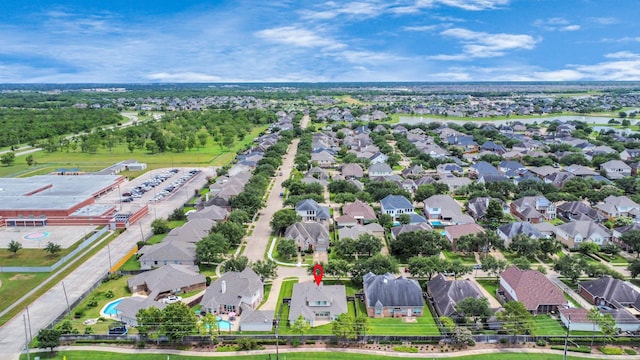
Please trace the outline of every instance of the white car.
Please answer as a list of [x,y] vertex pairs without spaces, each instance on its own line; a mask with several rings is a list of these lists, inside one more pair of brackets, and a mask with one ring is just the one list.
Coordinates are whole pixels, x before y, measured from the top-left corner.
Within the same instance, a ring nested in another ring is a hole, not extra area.
[[163,303],[168,304],[175,303],[180,301],[183,299],[179,296],[171,295],[163,299],[162,300]]

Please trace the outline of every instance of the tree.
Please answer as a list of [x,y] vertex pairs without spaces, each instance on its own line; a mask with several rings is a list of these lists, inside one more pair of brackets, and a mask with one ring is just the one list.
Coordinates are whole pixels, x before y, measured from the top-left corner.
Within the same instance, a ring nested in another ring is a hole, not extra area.
[[357,316],[354,323],[356,336],[366,335],[366,332],[370,330],[370,325],[368,319],[368,318],[365,313],[365,315],[363,316]]
[[228,221],[236,223],[241,224],[249,223],[251,220],[251,218],[247,212],[243,210],[239,209],[235,209],[228,214],[227,221]]
[[209,312],[207,312],[203,318],[202,316],[202,321],[205,325],[209,335],[213,335],[212,334],[217,328],[217,320],[215,315]]
[[593,242],[589,241],[581,242],[578,248],[578,251],[586,255],[597,253],[600,249],[599,245]]
[[276,234],[282,234],[288,227],[301,220],[301,218],[294,209],[283,209],[275,212],[272,219],[270,223],[271,227]]
[[521,335],[530,334],[535,326],[532,315],[526,308],[522,302],[516,301],[509,301],[504,304],[504,311],[498,312],[496,316],[499,321],[503,323],[503,329],[512,335]]
[[639,274],[640,276],[640,259],[634,259],[633,261],[629,262],[629,264],[627,268],[629,270],[631,277],[635,279]]
[[440,322],[442,325],[447,334],[453,333],[456,327],[455,322],[449,317],[443,316],[439,318]]
[[444,271],[444,263],[442,259],[437,255],[433,255],[428,257],[416,256],[410,258],[408,264],[408,269],[411,274],[416,277],[427,277],[430,281],[433,276],[440,272]]
[[180,302],[176,302],[167,305],[162,311],[162,323],[161,327],[167,336],[172,341],[180,341],[185,336],[194,333],[197,329],[197,319],[195,314],[187,304]]
[[37,337],[38,342],[37,343],[38,348],[49,348],[52,353],[54,348],[60,345],[60,340],[61,334],[60,330],[56,329],[41,329],[38,334]]
[[596,326],[602,314],[598,308],[597,307],[592,307],[589,311],[588,310],[587,319],[591,321],[593,325],[592,330],[592,334],[591,345],[589,346],[593,347],[594,340],[595,336]]
[[339,315],[332,323],[332,331],[333,335],[340,339],[347,340],[352,340],[357,338],[356,330],[354,324],[355,321],[354,318],[346,313],[344,313]]
[[405,225],[409,224],[411,220],[411,218],[409,214],[402,214],[398,216],[398,221],[401,223],[399,224]]
[[492,274],[496,276],[496,282],[498,281],[501,273],[507,268],[508,264],[507,260],[501,259],[496,259],[493,255],[488,255],[480,259],[481,261],[482,269],[486,271],[487,273]]
[[444,260],[445,271],[453,274],[455,279],[465,274],[471,273],[473,270],[472,266],[464,264],[461,259],[456,259],[452,260]]
[[300,333],[301,337],[305,335],[303,334],[310,330],[311,327],[308,321],[301,315],[298,316],[298,317],[291,326],[291,330],[295,333]]
[[352,281],[356,284],[362,284],[362,279],[365,274],[369,272],[376,274],[381,274],[390,273],[394,274],[398,272],[397,264],[395,262],[390,256],[386,256],[378,254],[366,259],[362,258],[357,260],[352,269]]
[[474,344],[474,341],[472,333],[468,328],[459,326],[456,326],[453,331],[452,338],[454,344],[460,344],[467,345]]
[[44,251],[48,253],[52,256],[54,256],[62,250],[60,245],[50,242],[49,241],[44,249]]
[[163,234],[164,234],[170,231],[169,225],[167,220],[161,218],[157,218],[152,221],[151,226],[152,231],[154,235]]
[[382,248],[382,240],[379,238],[373,235],[365,233],[360,235],[356,241],[356,248],[357,252],[361,254],[365,254],[368,256],[372,256],[372,255],[380,252]]
[[177,221],[186,220],[187,218],[186,214],[183,207],[181,207],[174,209],[174,211],[168,216],[168,220],[171,221]]
[[324,274],[334,276],[338,278],[348,276],[350,272],[352,267],[351,262],[346,260],[340,259],[332,259],[324,268],[326,273]]
[[279,255],[283,257],[288,260],[297,255],[297,245],[293,239],[280,239],[277,244],[276,249]]
[[15,160],[15,153],[13,152],[6,152],[0,156],[0,163],[4,164],[2,165],[8,166],[12,164]]
[[640,255],[640,230],[632,230],[626,232],[620,236],[620,241],[627,246],[627,250],[631,252],[635,252],[637,259]]
[[22,250],[22,244],[15,240],[11,240],[8,246],[8,251],[14,254],[15,255],[21,248]]
[[223,270],[224,272],[233,271],[240,272],[242,271],[248,266],[249,262],[248,258],[245,256],[240,256],[236,257],[234,256],[229,259],[223,264]]
[[539,253],[544,256],[557,254],[561,249],[562,251],[562,246],[560,242],[554,238],[548,237],[544,237],[539,240]]
[[381,214],[379,218],[379,223],[383,228],[388,229],[392,227],[393,225],[393,218],[391,215],[387,214]]
[[486,321],[493,313],[489,307],[488,299],[484,298],[467,297],[461,301],[456,304],[455,308],[457,312],[464,314],[465,317],[470,317],[473,319],[473,323],[476,324],[478,320]]
[[136,313],[136,320],[138,325],[136,327],[140,334],[141,335],[146,337],[151,333],[156,333],[159,329],[162,322],[162,311],[154,306],[152,306],[146,309],[142,308]]
[[539,243],[537,239],[534,239],[524,234],[518,234],[513,238],[511,243],[509,247],[510,250],[515,252],[519,255],[525,257],[534,257],[539,250]]
[[486,217],[488,220],[500,222],[503,218],[504,216],[504,212],[502,206],[498,200],[492,199],[488,202],[488,206],[486,212]]
[[206,129],[200,129],[196,134],[196,136],[198,140],[198,144],[199,144],[201,148],[205,146],[207,143],[207,142],[209,135]]
[[264,281],[267,279],[271,279],[276,277],[277,264],[273,260],[269,260],[263,261],[264,260],[259,260],[251,266],[253,271],[260,276],[262,281]]
[[605,345],[606,344],[611,341],[612,337],[617,333],[617,325],[615,320],[611,314],[604,314],[600,317],[599,317],[597,322],[601,332],[604,336]]
[[229,246],[224,236],[218,233],[210,233],[207,237],[196,243],[196,251],[195,249],[196,261],[200,264],[216,264],[222,262],[225,254]]
[[35,165],[36,162],[33,154],[30,154],[26,156],[25,160],[28,166],[32,166]]
[[439,254],[442,250],[451,248],[450,242],[438,232],[432,231],[418,230],[420,231],[407,232],[400,234],[390,245],[391,253],[402,260],[406,260],[415,255],[429,256]]
[[579,258],[575,256],[568,255],[562,257],[556,262],[554,266],[554,270],[571,279],[571,281],[575,283],[580,276],[582,272],[582,262]]
[[234,222],[226,221],[218,223],[213,227],[211,231],[215,233],[220,233],[228,241],[231,246],[237,246],[241,241],[244,236],[246,231],[243,225]]

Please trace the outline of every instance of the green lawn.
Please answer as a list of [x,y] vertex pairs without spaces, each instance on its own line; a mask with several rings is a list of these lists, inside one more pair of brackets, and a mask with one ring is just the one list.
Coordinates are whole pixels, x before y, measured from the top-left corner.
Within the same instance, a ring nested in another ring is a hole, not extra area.
[[444,250],[443,253],[445,257],[449,260],[461,260],[463,263],[468,264],[476,264],[475,254],[469,254]]
[[[268,125],[255,127],[242,141],[236,141],[230,149],[220,148],[210,136],[207,145],[203,148],[194,148],[181,153],[170,152],[151,154],[145,150],[135,149],[132,153],[127,149],[127,145],[124,141],[115,145],[111,151],[102,147],[94,154],[82,153],[79,148],[75,151],[60,151],[52,153],[41,151],[32,154],[38,164],[47,166],[29,168],[25,162],[26,155],[16,156],[15,163],[11,166],[0,166],[0,177],[19,175],[23,177],[46,174],[58,168],[79,168],[83,171],[93,171],[100,170],[123,160],[134,158],[140,162],[147,163],[147,170],[168,167],[213,166],[221,166],[226,164],[234,158],[237,152],[249,144],[263,131],[267,129]],[[137,177],[145,172],[124,171],[122,175],[130,177]]]
[[347,297],[348,296],[352,296],[356,294],[358,292],[362,291],[363,290],[359,287],[354,286],[352,282],[349,280],[324,280],[323,283],[325,285],[344,285],[345,287]]
[[606,261],[607,261],[613,264],[628,265],[628,260],[620,255],[618,254],[612,255],[600,252],[596,254],[598,256]]
[[566,335],[566,329],[561,325],[560,321],[553,319],[548,315],[538,315],[534,316],[535,328],[532,335],[541,336],[546,335],[555,336]]
[[[98,360],[110,360],[116,358],[120,360],[150,360],[165,359],[164,355],[158,353],[150,354],[139,353],[129,354],[109,352],[89,351],[62,351],[53,353],[45,352],[36,354],[42,359],[61,360],[83,360],[87,359]],[[289,353],[280,355],[288,360],[323,360],[329,358],[336,360],[380,360],[397,359],[397,357],[367,354],[356,354],[340,352],[318,352],[314,353],[308,352],[303,353]],[[562,351],[558,351],[558,353],[551,355],[547,354],[525,353],[493,353],[481,355],[474,355],[455,357],[446,357],[450,359],[473,360],[561,360],[563,357]],[[228,353],[227,356],[232,357],[237,360],[262,360],[270,358],[264,355],[240,355],[233,353]],[[210,359],[213,357],[189,356],[172,354],[166,356],[172,360],[195,360]],[[576,360],[581,358],[569,355],[567,359]],[[20,360],[26,360],[28,355],[22,354]],[[270,357],[275,360],[275,353]],[[33,359],[34,354],[33,351],[31,354]],[[222,354],[215,354],[219,356]]]
[[[279,313],[279,309],[281,305],[284,298],[290,298],[292,295],[293,285],[298,282],[298,278],[294,279],[287,279],[283,281],[281,287],[276,306],[275,314],[277,315]],[[283,309],[282,319],[286,319],[284,316],[284,312],[286,311],[288,317],[288,306]]]
[[480,285],[491,294],[495,297],[498,289],[499,288],[499,284],[495,279],[491,280],[480,279],[476,279],[479,285]]

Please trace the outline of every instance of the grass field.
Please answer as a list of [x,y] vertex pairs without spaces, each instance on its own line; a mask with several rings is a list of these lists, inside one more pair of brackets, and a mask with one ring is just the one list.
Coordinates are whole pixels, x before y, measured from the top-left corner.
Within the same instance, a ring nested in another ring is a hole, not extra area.
[[476,264],[476,260],[474,255],[473,253],[469,254],[457,252],[450,251],[444,250],[446,251],[443,251],[444,256],[449,260],[461,260],[463,263],[468,264]]
[[498,283],[495,279],[491,280],[480,279],[476,279],[476,280],[480,286],[481,285],[487,292],[491,294],[495,297],[495,295],[499,287]]
[[558,320],[553,319],[547,315],[538,315],[534,316],[535,328],[532,335],[540,336],[544,335],[559,336],[566,334],[566,329],[562,326]]
[[[158,353],[154,354],[146,354],[142,353],[130,354],[125,354],[110,352],[86,351],[63,351],[52,353],[45,352],[36,354],[42,359],[61,360],[83,360],[87,359],[98,360],[104,360],[116,358],[119,360],[150,360],[165,359],[164,355]],[[309,353],[311,352],[299,353],[281,353],[282,359],[293,360],[321,360],[330,358],[336,360],[385,360],[397,358],[397,357],[367,354],[354,354],[335,351],[330,353],[324,352]],[[559,360],[563,358],[563,353],[559,350],[557,354],[515,353],[494,353],[479,355],[473,355],[454,357],[447,356],[447,359],[474,360]],[[240,355],[233,353],[227,353],[228,357],[232,357],[237,360],[254,360],[275,359],[275,353],[270,357],[267,355]],[[165,357],[174,360],[194,360],[211,359],[215,357],[189,356],[172,354]],[[580,359],[580,357],[568,356],[567,358],[573,360]],[[19,359],[26,360],[27,356],[24,353]],[[223,354],[217,353],[215,358],[218,358]]]
[[[58,168],[79,168],[83,171],[93,171],[100,170],[120,161],[133,158],[140,162],[147,163],[147,170],[178,166],[185,167],[194,166],[221,166],[230,162],[235,157],[236,152],[248,145],[262,132],[269,127],[265,125],[253,129],[242,141],[236,141],[234,145],[228,149],[219,147],[210,136],[205,148],[194,148],[181,153],[169,152],[150,154],[146,150],[136,149],[131,153],[127,148],[127,144],[123,142],[115,145],[112,150],[101,148],[94,154],[82,153],[79,148],[75,151],[61,151],[49,153],[43,151],[32,153],[38,165],[31,170],[26,163],[26,155],[17,156],[13,165],[0,167],[0,177],[7,177],[14,176],[27,177],[35,175],[47,174]],[[132,177],[138,176],[144,172],[134,172],[127,171],[120,173],[125,176]]]

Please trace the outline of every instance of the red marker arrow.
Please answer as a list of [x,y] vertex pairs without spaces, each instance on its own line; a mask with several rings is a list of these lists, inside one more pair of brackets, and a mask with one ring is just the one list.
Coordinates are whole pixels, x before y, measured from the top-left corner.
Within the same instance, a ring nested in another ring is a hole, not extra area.
[[324,274],[324,270],[321,264],[316,264],[313,268],[313,273],[314,279],[317,285],[319,286],[322,280],[322,278]]

